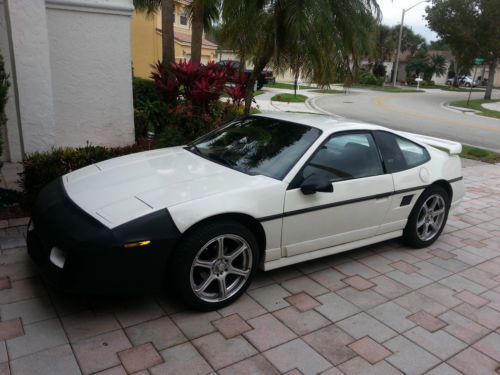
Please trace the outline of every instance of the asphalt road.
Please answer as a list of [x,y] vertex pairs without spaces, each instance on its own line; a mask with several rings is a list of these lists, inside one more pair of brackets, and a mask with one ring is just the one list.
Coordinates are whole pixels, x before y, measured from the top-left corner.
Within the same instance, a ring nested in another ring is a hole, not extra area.
[[[500,151],[500,119],[494,119],[445,108],[444,103],[457,100],[467,99],[467,92],[452,92],[440,90],[430,90],[418,93],[391,93],[363,90],[352,90],[347,94],[323,95],[311,100],[310,104],[324,112],[355,120],[377,124],[400,130],[448,139],[493,150]],[[472,98],[482,98],[484,93],[473,93]],[[500,97],[499,91],[495,90],[493,97]]]

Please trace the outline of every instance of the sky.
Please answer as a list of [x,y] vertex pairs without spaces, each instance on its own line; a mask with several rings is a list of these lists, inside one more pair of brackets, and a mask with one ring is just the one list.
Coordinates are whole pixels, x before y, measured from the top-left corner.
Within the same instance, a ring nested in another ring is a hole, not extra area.
[[[429,4],[422,3],[405,13],[404,25],[411,28],[415,32],[422,35],[429,42],[437,39],[437,35],[426,26],[427,21],[423,18],[425,15],[425,7]],[[401,19],[402,10],[410,7],[419,2],[419,0],[378,0],[382,13],[382,23],[391,26],[399,24]]]

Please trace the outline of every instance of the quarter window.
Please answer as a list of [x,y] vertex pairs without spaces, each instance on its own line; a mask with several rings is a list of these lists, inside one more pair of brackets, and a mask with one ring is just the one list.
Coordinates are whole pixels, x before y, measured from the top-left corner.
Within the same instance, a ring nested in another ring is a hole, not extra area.
[[370,133],[349,133],[334,136],[324,143],[309,162],[303,170],[302,177],[305,178],[312,174],[319,174],[324,175],[332,182],[379,175],[384,173],[379,154],[372,136]]
[[396,141],[401,151],[406,162],[408,168],[412,168],[419,165],[424,163],[429,160],[429,156],[426,149],[410,141],[400,137],[396,137]]
[[388,173],[395,173],[403,170],[412,168],[425,163],[431,158],[425,148],[409,140],[385,131],[377,131],[375,134],[376,140],[380,150]]

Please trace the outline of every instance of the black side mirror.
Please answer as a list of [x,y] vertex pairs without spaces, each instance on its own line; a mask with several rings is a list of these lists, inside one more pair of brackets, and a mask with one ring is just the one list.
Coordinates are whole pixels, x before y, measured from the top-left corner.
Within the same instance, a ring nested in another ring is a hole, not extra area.
[[317,192],[333,192],[333,186],[329,179],[322,175],[313,174],[304,179],[304,181],[300,184],[300,188],[303,194],[308,195],[313,194]]

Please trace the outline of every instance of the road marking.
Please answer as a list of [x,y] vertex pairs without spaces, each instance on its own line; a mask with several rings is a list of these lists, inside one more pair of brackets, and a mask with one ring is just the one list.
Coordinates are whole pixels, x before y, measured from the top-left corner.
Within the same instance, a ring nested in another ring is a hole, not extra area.
[[381,97],[377,97],[373,99],[374,104],[383,108],[390,111],[399,113],[415,117],[422,119],[429,120],[440,123],[446,123],[454,125],[459,125],[465,127],[472,127],[495,132],[500,133],[500,128],[495,127],[486,125],[470,123],[466,123],[459,121],[449,119],[436,116],[429,115],[403,110],[386,103],[384,100],[394,96],[383,96]]

